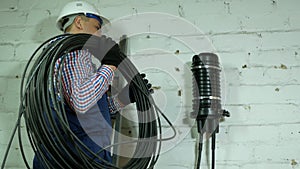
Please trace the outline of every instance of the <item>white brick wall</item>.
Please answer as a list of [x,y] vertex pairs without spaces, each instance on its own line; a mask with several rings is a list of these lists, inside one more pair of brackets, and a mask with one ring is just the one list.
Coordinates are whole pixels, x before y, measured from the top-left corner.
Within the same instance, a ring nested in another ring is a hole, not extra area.
[[[130,42],[130,56],[137,63],[143,59],[147,60],[152,59],[147,66],[151,67],[151,63],[158,63],[152,67],[159,65],[162,71],[150,71],[151,80],[155,86],[163,87],[155,92],[169,96],[165,113],[172,120],[176,118],[175,114],[180,110],[188,115],[191,104],[190,96],[191,88],[188,70],[185,70],[183,64],[189,65],[193,54],[187,47],[175,40],[181,39],[198,52],[206,50],[216,52],[221,59],[226,80],[225,103],[225,108],[229,110],[232,116],[221,123],[220,132],[217,136],[217,168],[228,169],[300,169],[300,98],[299,94],[300,88],[300,21],[299,0],[188,0],[157,0],[153,1],[139,0],[88,0],[101,8],[102,13],[110,19],[115,20],[124,16],[135,16],[143,12],[163,12],[185,19],[202,31],[211,41],[214,49],[206,42],[203,35],[174,18],[163,20],[157,18],[156,22],[146,22],[135,30],[151,31],[159,30],[170,36],[153,36],[147,37],[145,33],[136,38],[132,38]],[[41,0],[2,0],[0,8],[0,110],[0,156],[1,161],[16,119],[18,110],[20,78],[27,60],[38,45],[45,40],[59,33],[55,28],[54,23],[60,9],[66,1],[55,0],[51,1]],[[159,169],[189,169],[194,167],[195,159],[196,134],[194,129],[189,133],[179,133],[178,137],[185,136],[174,148],[162,154],[156,166]],[[16,139],[11,150],[6,167],[7,169],[24,168]],[[159,57],[167,58],[171,56],[180,63],[171,61],[164,66]],[[206,148],[204,147],[202,163],[202,168],[209,168],[207,162]],[[182,122],[175,125],[178,130],[186,132],[186,126]],[[25,146],[29,161],[32,159],[32,153],[27,142]],[[176,97],[182,99],[183,109],[173,104],[178,104]],[[134,24],[134,20],[124,20],[124,24],[129,23]],[[182,96],[178,96],[178,89],[182,89]],[[167,77],[173,78],[168,86]],[[147,72],[147,68],[137,65],[141,69]],[[152,46],[153,50],[142,51]],[[121,29],[130,28],[129,24]]]

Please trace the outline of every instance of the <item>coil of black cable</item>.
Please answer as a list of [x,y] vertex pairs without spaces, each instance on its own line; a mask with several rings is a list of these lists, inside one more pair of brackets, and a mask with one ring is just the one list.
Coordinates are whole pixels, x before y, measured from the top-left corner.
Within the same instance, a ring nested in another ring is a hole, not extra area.
[[[64,98],[58,99],[57,95],[62,93],[62,88],[60,82],[56,87],[53,81],[54,65],[58,58],[63,59],[66,54],[71,51],[84,48],[91,49],[91,52],[96,47],[97,37],[86,34],[75,34],[60,37],[60,39],[47,45],[36,59],[28,76],[29,77],[25,84],[26,88],[22,91],[23,95],[22,103],[24,117],[29,138],[34,151],[39,153],[47,168],[53,168],[59,166],[59,168],[119,168],[101,159],[103,163],[97,163],[92,159],[99,158],[96,153],[91,152],[72,132],[69,127],[64,108]],[[146,92],[148,92],[147,88],[142,82],[142,78],[133,64],[126,58],[119,69],[125,79],[129,81],[133,77],[134,83],[141,87],[133,92],[135,97],[137,110],[142,110],[137,113],[139,121],[139,134],[138,138],[142,141],[137,141],[136,149],[132,159],[123,167],[132,169],[151,168],[156,162],[159,154],[160,146],[158,139],[158,129],[159,122],[152,119],[157,119],[157,115],[153,106]],[[68,146],[63,135],[70,139],[77,149],[75,154]],[[52,102],[58,118],[53,117],[50,102]],[[82,147],[95,156],[92,158],[83,151]],[[58,125],[62,126],[64,132],[60,131]],[[142,140],[147,139],[147,141]]]

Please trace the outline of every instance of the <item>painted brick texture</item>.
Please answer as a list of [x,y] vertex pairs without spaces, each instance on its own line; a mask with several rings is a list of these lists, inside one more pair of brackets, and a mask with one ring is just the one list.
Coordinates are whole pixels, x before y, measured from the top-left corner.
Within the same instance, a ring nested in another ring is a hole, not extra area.
[[[162,153],[155,168],[162,169],[190,169],[195,167],[195,150],[197,142],[197,135],[193,119],[189,119],[188,115],[191,110],[192,89],[190,68],[192,56],[196,53],[207,51],[216,52],[221,60],[222,68],[224,108],[230,111],[232,116],[220,123],[220,131],[217,136],[216,161],[216,168],[229,169],[300,169],[300,72],[300,21],[299,0],[185,0],[155,0],[151,1],[141,0],[87,0],[100,8],[101,13],[114,22],[122,23],[121,31],[131,33],[128,55],[140,70],[147,73],[148,77],[156,88],[154,98],[165,113],[172,120],[178,132],[175,140],[163,143],[175,145],[171,149]],[[1,0],[0,13],[0,124],[0,155],[1,163],[11,133],[17,118],[19,103],[19,91],[21,78],[25,65],[35,48],[45,40],[60,33],[55,26],[55,21],[60,9],[67,1],[51,0]],[[16,136],[5,169],[25,168],[19,149]],[[137,22],[135,18],[145,12],[163,13],[160,18],[156,18],[151,22],[141,20]],[[201,168],[209,169],[210,159],[209,155],[210,151],[209,143],[205,141]],[[22,121],[24,145],[29,162],[33,159],[33,153],[27,140],[24,125]],[[164,130],[169,130],[167,124],[163,122]],[[167,138],[172,133],[164,133]],[[114,34],[117,39],[121,34]]]

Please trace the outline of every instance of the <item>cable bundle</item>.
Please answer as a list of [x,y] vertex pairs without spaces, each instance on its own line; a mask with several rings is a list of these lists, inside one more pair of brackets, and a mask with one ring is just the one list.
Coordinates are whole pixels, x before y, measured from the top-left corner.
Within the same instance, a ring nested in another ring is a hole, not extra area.
[[[97,154],[104,150],[116,145],[133,143],[137,143],[133,157],[123,168],[137,169],[152,168],[158,159],[162,141],[168,140],[174,138],[176,133],[174,128],[171,123],[159,109],[155,104],[151,96],[149,96],[148,89],[143,82],[142,78],[133,64],[123,54],[124,60],[118,68],[128,82],[131,80],[139,87],[133,91],[136,102],[137,112],[139,123],[139,134],[137,140],[128,142],[115,144],[105,147],[98,153],[93,152],[81,142],[71,130],[68,123],[64,102],[64,98],[59,96],[63,96],[63,93],[61,81],[54,83],[54,79],[60,79],[58,72],[56,77],[54,77],[54,65],[60,57],[62,60],[59,66],[59,71],[63,70],[63,60],[67,53],[80,49],[87,49],[91,51],[97,51],[97,37],[87,34],[63,34],[50,39],[41,45],[34,53],[27,64],[24,72],[21,87],[21,100],[18,119],[7,149],[2,165],[2,169],[4,168],[5,163],[12,141],[17,129],[18,129],[19,141],[20,148],[26,167],[30,168],[25,155],[22,145],[22,140],[20,126],[21,117],[23,116],[25,120],[28,137],[34,152],[39,154],[40,160],[44,162],[46,168],[111,168],[113,169],[118,167],[100,158]],[[163,139],[162,135],[160,118],[158,112],[162,115],[170,125],[175,133],[172,137]],[[35,61],[28,75],[28,78],[25,84],[25,77],[29,68],[30,64],[34,59]],[[96,157],[101,163],[95,161]],[[71,143],[73,148],[69,144]]]

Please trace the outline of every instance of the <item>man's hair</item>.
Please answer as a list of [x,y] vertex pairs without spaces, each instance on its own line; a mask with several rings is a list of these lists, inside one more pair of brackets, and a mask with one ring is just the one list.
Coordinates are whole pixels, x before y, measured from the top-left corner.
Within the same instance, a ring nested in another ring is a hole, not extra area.
[[79,17],[77,16],[81,17],[81,19],[85,21],[89,21],[89,18],[82,14],[78,14],[74,19],[72,23],[68,26],[66,27],[64,31],[65,33],[70,31],[72,27],[74,24],[75,18]]

